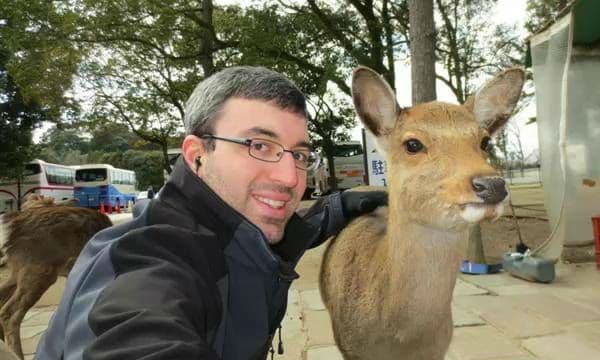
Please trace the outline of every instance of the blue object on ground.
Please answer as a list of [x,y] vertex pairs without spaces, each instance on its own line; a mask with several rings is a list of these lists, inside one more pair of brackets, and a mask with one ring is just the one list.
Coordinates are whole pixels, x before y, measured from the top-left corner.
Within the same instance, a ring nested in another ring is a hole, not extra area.
[[502,270],[502,263],[498,264],[487,264],[473,263],[465,259],[461,265],[460,272],[467,274],[489,274],[496,273]]

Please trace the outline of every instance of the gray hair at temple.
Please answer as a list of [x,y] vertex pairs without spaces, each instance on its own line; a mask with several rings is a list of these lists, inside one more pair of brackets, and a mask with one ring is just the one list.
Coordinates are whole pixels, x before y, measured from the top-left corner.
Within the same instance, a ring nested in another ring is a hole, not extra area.
[[[253,100],[260,100],[274,103],[280,108],[306,117],[306,101],[305,97],[295,84],[282,74],[263,67],[240,66],[226,69],[212,75],[201,82],[195,89],[186,104],[184,121],[186,133],[200,136],[213,133],[215,124],[226,101],[231,98],[239,98]],[[210,150],[214,149],[214,141],[206,141],[207,149]]]

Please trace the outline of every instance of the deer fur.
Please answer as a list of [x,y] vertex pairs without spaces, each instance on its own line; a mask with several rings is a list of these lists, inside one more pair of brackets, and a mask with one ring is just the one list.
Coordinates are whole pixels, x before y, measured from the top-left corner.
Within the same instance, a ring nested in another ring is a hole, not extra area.
[[[375,136],[377,145],[387,158],[389,206],[352,221],[328,246],[323,258],[320,279],[320,289],[323,300],[330,314],[336,343],[346,360],[389,359],[442,360],[450,344],[453,329],[451,309],[452,296],[460,263],[464,259],[469,228],[480,220],[500,217],[506,193],[505,184],[496,171],[487,161],[488,155],[482,148],[488,137],[505,124],[518,101],[524,80],[524,72],[519,69],[507,69],[485,85],[462,106],[434,101],[401,110],[390,87],[376,72],[361,66],[353,73],[352,93],[356,110],[366,128]],[[408,151],[413,140],[418,140],[424,147],[416,153]],[[482,178],[495,194],[477,187]]]
[[[26,210],[30,208],[39,207],[51,206],[55,205],[60,206],[74,206],[77,204],[77,200],[75,199],[62,200],[57,203],[54,198],[32,193],[27,196],[25,200],[21,206],[21,210]],[[4,253],[3,248],[5,237],[0,234],[0,267],[6,265],[7,261],[7,257]],[[0,217],[1,220],[1,214]]]
[[71,199],[63,200],[56,202],[54,198],[50,197],[46,197],[42,195],[36,194],[35,193],[27,196],[26,200],[21,206],[21,210],[26,210],[30,208],[37,207],[43,207],[55,205],[58,206],[73,206],[77,205],[77,199]]
[[56,281],[58,276],[67,276],[84,245],[95,233],[112,225],[110,219],[105,215],[91,209],[56,205],[51,201],[42,197],[28,200],[29,204],[24,204],[22,211],[0,215],[0,238],[2,249],[6,255],[9,272],[9,276],[0,286],[0,336],[19,357],[23,358],[20,336],[20,325],[26,313],[41,297],[48,288]]

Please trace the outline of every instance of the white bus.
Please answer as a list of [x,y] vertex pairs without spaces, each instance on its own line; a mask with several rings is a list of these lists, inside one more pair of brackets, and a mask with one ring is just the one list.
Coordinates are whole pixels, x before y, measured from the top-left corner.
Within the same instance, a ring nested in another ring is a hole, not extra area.
[[126,207],[129,201],[135,202],[136,198],[136,181],[135,172],[130,170],[116,168],[108,164],[86,164],[78,167],[75,172],[74,195],[78,202],[78,205],[84,207],[99,208],[101,203],[107,206],[116,207],[118,202],[120,207]]
[[33,193],[53,198],[57,201],[73,199],[74,195],[73,185],[76,166],[70,166],[48,163],[42,160],[37,159],[25,164],[22,183],[20,185],[20,200],[18,186],[16,180],[7,178],[0,177],[0,213],[14,211],[18,209],[18,204],[23,202],[23,199],[28,195]]

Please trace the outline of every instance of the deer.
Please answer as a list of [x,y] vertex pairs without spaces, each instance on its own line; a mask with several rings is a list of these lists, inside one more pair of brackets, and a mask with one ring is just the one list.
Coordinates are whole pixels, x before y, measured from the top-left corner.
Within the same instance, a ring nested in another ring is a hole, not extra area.
[[387,163],[389,206],[354,220],[328,244],[322,260],[319,284],[322,299],[330,315],[335,341],[345,360],[379,359],[442,360],[448,350],[453,330],[451,302],[460,264],[464,259],[469,230],[475,224],[485,219],[494,220],[501,216],[507,193],[506,184],[489,162],[487,152],[491,136],[508,121],[520,96],[525,77],[523,69],[513,68],[501,72],[477,91],[462,105],[435,101],[402,108],[397,104],[394,91],[380,75],[367,67],[357,67],[352,74],[352,94],[355,110],[365,127],[374,136],[377,149],[385,155]]
[[[45,196],[38,194],[33,193],[26,196],[25,200],[21,206],[21,210],[25,210],[31,208],[43,207],[48,206],[58,205],[63,206],[73,206],[77,205],[77,199],[69,199],[63,200],[56,202],[54,198]],[[7,257],[4,253],[2,247],[3,243],[0,243],[0,267],[6,265],[7,261]]]
[[58,276],[67,276],[84,245],[94,234],[113,225],[109,218],[93,209],[55,204],[47,198],[34,197],[24,202],[22,211],[8,213],[0,216],[0,242],[5,255],[10,276],[0,286],[0,339],[4,339],[7,345],[19,358],[23,359],[20,332],[21,323],[26,313],[42,296],[50,286],[56,282]]
[[21,206],[21,210],[25,210],[30,208],[39,207],[54,206],[52,205],[61,206],[76,206],[78,201],[75,199],[69,199],[61,200],[57,202],[53,197],[44,196],[39,194],[32,193],[27,196],[26,199]]

